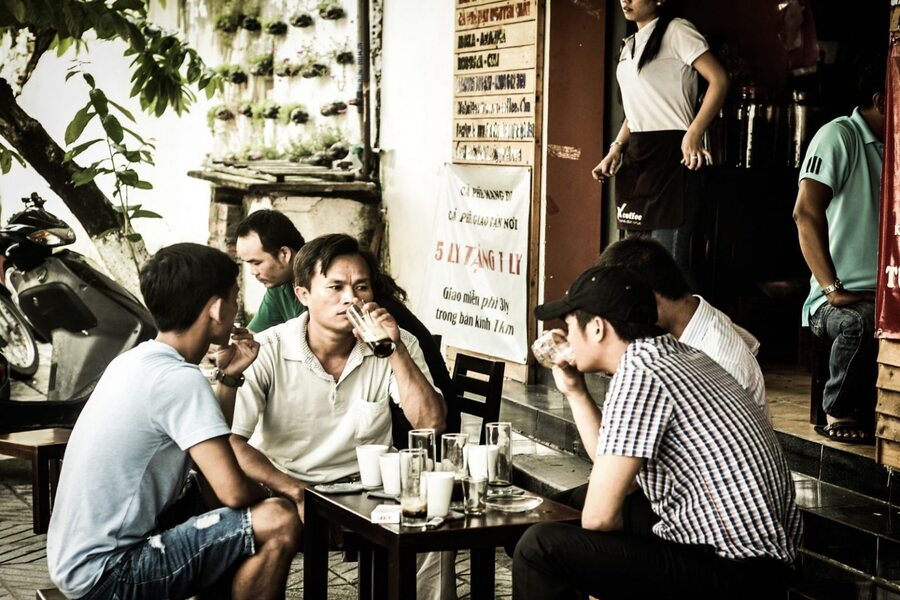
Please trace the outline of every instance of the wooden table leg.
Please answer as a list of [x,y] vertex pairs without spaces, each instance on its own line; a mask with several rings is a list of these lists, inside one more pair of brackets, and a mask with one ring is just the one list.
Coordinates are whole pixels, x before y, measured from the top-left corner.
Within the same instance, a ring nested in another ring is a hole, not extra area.
[[49,524],[50,512],[50,482],[49,463],[47,458],[36,448],[32,455],[33,493],[33,531],[37,534],[46,533]]
[[317,508],[315,500],[305,503],[305,517],[303,563],[304,561],[304,600],[320,600],[327,597],[328,571],[328,521],[319,514]]
[[388,549],[388,562],[393,568],[389,568],[388,583],[388,600],[416,600],[416,556],[415,552],[402,548],[395,544]]
[[471,583],[471,600],[493,599],[495,588],[495,567],[494,563],[495,555],[495,548],[473,548],[470,553]]
[[358,552],[358,596],[359,600],[372,600],[373,596],[372,588],[373,566],[373,552],[368,549],[360,549]]
[[379,599],[387,597],[388,575],[389,568],[388,563],[388,554],[383,548],[377,547],[373,551],[373,577],[372,582],[373,588],[373,597]]

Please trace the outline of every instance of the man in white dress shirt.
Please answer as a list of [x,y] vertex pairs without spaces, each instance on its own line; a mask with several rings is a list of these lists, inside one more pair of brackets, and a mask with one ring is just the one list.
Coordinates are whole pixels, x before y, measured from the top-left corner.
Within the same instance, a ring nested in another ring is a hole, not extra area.
[[732,322],[730,318],[697,295],[691,295],[689,287],[669,252],[656,241],[648,238],[628,238],[610,245],[601,255],[596,264],[600,266],[622,265],[635,270],[653,291],[657,300],[658,325],[681,342],[704,352],[724,369],[748,392],[771,421],[771,416],[766,398],[764,378],[755,356],[760,344],[752,334]]

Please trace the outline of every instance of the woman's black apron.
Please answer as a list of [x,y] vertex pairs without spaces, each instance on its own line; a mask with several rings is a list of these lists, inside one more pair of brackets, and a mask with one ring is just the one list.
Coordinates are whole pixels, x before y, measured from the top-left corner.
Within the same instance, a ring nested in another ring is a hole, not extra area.
[[623,158],[623,163],[616,175],[616,204],[618,228],[624,230],[646,231],[679,228],[684,222],[684,196],[686,168],[681,163],[682,158],[681,145],[685,132],[677,130],[631,132]]

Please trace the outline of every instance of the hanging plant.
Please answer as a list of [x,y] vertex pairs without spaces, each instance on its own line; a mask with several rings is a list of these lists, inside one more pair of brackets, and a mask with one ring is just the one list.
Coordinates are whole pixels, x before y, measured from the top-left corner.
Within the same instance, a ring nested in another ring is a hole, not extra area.
[[231,34],[237,31],[244,16],[238,11],[232,9],[225,12],[219,13],[214,20],[214,29],[222,33]]
[[243,161],[274,160],[282,158],[282,156],[278,149],[272,146],[258,145],[246,146],[239,152],[235,154],[235,159]]
[[281,106],[279,113],[279,119],[282,123],[287,124],[291,123],[298,124],[304,124],[308,122],[309,118],[309,113],[304,105],[295,103]]
[[313,17],[310,13],[306,12],[301,12],[293,15],[290,20],[290,24],[294,27],[301,28],[305,28],[313,25],[314,21]]
[[335,54],[335,60],[338,64],[343,65],[349,65],[355,63],[355,56],[353,52],[344,50],[346,51],[340,51]]
[[224,105],[218,105],[211,107],[207,114],[207,122],[210,129],[214,129],[214,123],[216,120],[223,121],[229,121],[234,119],[234,115],[228,107]]
[[280,106],[272,100],[265,100],[253,106],[252,111],[252,117],[254,120],[267,119],[275,119],[279,117]]
[[337,101],[321,106],[320,113],[324,116],[334,116],[346,113],[348,107],[346,103],[341,101]]
[[238,109],[238,113],[246,117],[252,117],[253,113],[253,104],[249,102],[245,102],[240,104]]
[[323,19],[332,20],[337,20],[343,18],[346,14],[340,2],[336,0],[321,0],[318,5],[318,13]]
[[289,61],[289,59],[284,59],[274,66],[274,75],[281,77],[291,77],[295,76],[301,72],[303,65]]
[[257,16],[253,15],[245,15],[241,21],[241,27],[246,30],[252,32],[256,32],[261,30],[262,26],[260,21]]
[[345,157],[346,157],[349,152],[349,147],[342,141],[338,141],[328,147],[325,153],[331,161],[336,161]]
[[236,64],[224,64],[214,70],[224,79],[234,84],[243,84],[247,82],[247,75],[243,70],[241,66]]
[[327,76],[329,73],[328,65],[321,61],[317,54],[306,51],[304,51],[305,56],[301,62],[301,69],[300,73],[303,78],[311,78]]
[[282,36],[287,33],[288,25],[283,21],[279,19],[274,19],[272,20],[267,20],[262,23],[263,27],[268,34],[276,36]]
[[270,51],[269,53],[261,54],[254,57],[250,60],[250,73],[257,76],[271,76],[273,73],[273,55]]

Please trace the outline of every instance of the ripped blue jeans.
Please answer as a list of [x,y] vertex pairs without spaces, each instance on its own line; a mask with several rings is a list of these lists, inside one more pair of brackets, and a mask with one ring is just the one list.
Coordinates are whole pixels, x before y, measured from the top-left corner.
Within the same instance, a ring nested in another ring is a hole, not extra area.
[[810,329],[818,338],[832,342],[829,364],[829,376],[823,391],[823,408],[827,414],[837,418],[856,417],[863,423],[871,420],[875,401],[875,383],[877,375],[876,355],[877,345],[874,336],[874,302],[863,301],[844,307],[835,307],[826,302],[808,317]]
[[[234,570],[244,558],[255,553],[254,539],[249,508],[238,509],[220,508],[190,518],[171,528],[153,533],[142,542],[128,549],[117,563],[105,571],[100,580],[82,600],[112,600],[173,599],[188,598],[201,592],[230,587],[230,580]],[[199,506],[199,489],[190,489],[190,482],[183,497],[172,507]],[[185,498],[189,494],[197,494],[197,498]]]

